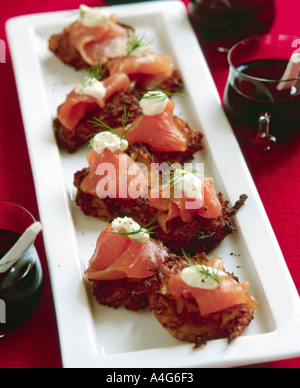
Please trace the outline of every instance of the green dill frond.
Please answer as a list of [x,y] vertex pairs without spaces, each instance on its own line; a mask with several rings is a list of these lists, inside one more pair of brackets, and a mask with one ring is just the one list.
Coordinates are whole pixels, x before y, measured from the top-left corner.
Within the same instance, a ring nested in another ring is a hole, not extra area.
[[135,50],[136,50],[143,47],[147,47],[152,43],[146,39],[143,35],[140,36],[134,33],[127,39],[126,46],[126,50],[128,58]]
[[95,80],[100,82],[104,75],[106,70],[105,69],[102,65],[103,64],[93,64],[95,65],[91,66],[88,72],[88,75],[84,77],[81,83],[82,86],[78,94],[82,93],[86,87],[91,86],[92,86],[95,81]]
[[169,98],[176,96],[180,97],[184,97],[184,94],[178,93],[172,93],[159,88],[155,88],[150,90],[145,93],[142,93],[141,99],[151,100],[155,100],[158,102],[157,103],[165,101],[168,97]]
[[[215,270],[213,261],[212,260],[212,265],[210,268],[207,264],[207,257],[205,253],[205,259],[204,257],[205,264],[203,265],[198,253],[193,259],[190,255],[189,255],[182,249],[183,256],[186,258],[190,265],[191,266],[195,268],[199,273],[200,274],[210,278],[214,280],[217,284],[221,284],[219,277],[219,274],[221,262],[219,265],[218,269],[216,269]],[[195,260],[196,258],[196,262],[195,264]]]
[[123,133],[120,132],[117,128],[113,128],[109,126],[99,119],[94,117],[94,120],[88,120],[89,123],[93,124],[94,127],[102,128],[109,132],[115,133],[117,135],[122,139],[120,140],[126,140],[126,135],[130,130],[134,128],[134,125],[127,125],[129,117],[127,114],[126,108],[124,108],[124,110],[122,118],[122,123]]
[[86,137],[90,139],[86,142],[85,146],[86,144],[86,147],[90,148],[94,147],[93,146],[94,139],[95,137],[98,133],[94,133],[89,135]]
[[84,10],[80,10],[79,14],[80,20],[84,19],[85,15],[85,11]]
[[195,174],[200,174],[199,170],[193,169],[185,169],[179,164],[176,165],[169,162],[168,163],[172,170],[167,170],[162,172],[162,188],[160,193],[165,194],[170,196],[162,199],[164,203],[168,198],[167,209],[168,210],[171,203],[175,197],[175,191],[180,185],[185,175],[190,173]]
[[109,231],[105,231],[105,233],[122,235],[123,236],[128,237],[136,235],[142,233],[148,234],[150,235],[154,233],[154,230],[158,228],[158,225],[154,226],[153,226],[157,220],[158,214],[146,225],[144,226],[146,227],[141,227],[137,230],[132,232],[127,232]]

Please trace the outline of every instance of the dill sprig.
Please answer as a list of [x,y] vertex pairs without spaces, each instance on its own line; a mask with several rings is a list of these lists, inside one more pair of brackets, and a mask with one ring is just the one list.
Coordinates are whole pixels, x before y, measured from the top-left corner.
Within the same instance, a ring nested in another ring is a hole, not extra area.
[[[133,124],[128,126],[128,122],[129,116],[127,112],[125,107],[124,110],[122,117],[122,130],[123,128],[122,134],[119,129],[111,127],[99,119],[94,117],[94,120],[88,120],[89,123],[93,124],[94,127],[102,128],[109,132],[115,133],[115,134],[119,136],[121,140],[126,140],[126,136],[129,131],[135,127]],[[90,136],[94,137],[87,143],[87,146],[92,146],[94,138],[98,133],[96,133]]]
[[110,231],[105,231],[105,233],[116,234],[128,237],[142,233],[151,235],[152,233],[153,235],[154,230],[158,228],[158,225],[154,226],[151,226],[157,221],[158,213],[148,224],[143,227],[140,227],[138,230],[130,232],[126,232]]
[[86,142],[85,146],[86,144],[86,147],[91,148],[93,147],[93,144],[95,136],[96,136],[100,133],[95,132],[95,133],[85,136],[90,139]]
[[84,10],[80,10],[79,13],[80,20],[84,19],[85,17],[86,12]]
[[218,284],[221,284],[219,277],[219,273],[221,264],[220,262],[218,269],[214,268],[214,263],[212,259],[212,265],[211,267],[207,265],[207,257],[205,253],[204,258],[204,260],[205,264],[203,265],[200,258],[198,253],[193,259],[190,255],[189,255],[182,249],[183,254],[184,256],[188,261],[190,265],[196,269],[199,273],[200,274],[212,279]]
[[102,79],[105,72],[105,68],[101,65],[103,64],[94,64],[94,65],[90,67],[88,71],[88,75],[84,77],[81,83],[82,86],[78,94],[82,93],[86,87],[87,88],[88,86],[92,86],[95,81],[99,81]]
[[157,88],[153,88],[145,93],[142,93],[141,99],[151,100],[155,100],[158,103],[165,101],[168,97],[169,98],[176,96],[180,97],[184,97],[184,94],[178,93],[173,93],[166,91],[162,89]]
[[140,48],[142,48],[150,46],[151,42],[146,39],[143,35],[140,36],[134,33],[127,39],[126,44],[126,52],[128,57],[136,50]]
[[[173,164],[169,162],[168,163],[171,168],[171,170],[167,170],[162,172],[162,188],[159,193],[165,194],[163,193],[169,194],[169,198],[167,205],[167,210],[168,210],[171,203],[174,200],[175,194],[176,189],[178,188],[184,177],[186,175],[190,173],[194,174],[198,174],[201,173],[197,170],[192,168],[191,169],[187,169],[183,168],[180,164]],[[163,202],[168,198],[163,198]]]

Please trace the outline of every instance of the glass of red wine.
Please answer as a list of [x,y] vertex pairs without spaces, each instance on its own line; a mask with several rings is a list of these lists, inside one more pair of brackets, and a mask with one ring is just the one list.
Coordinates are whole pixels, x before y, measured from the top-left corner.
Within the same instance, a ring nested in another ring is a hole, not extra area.
[[[14,265],[6,273],[0,273],[0,337],[4,336],[21,325],[33,313],[40,301],[43,291],[43,273],[41,264],[35,248],[33,244]],[[18,240],[28,227],[32,225],[35,221],[34,217],[25,209],[19,205],[4,201],[0,201],[0,261]]]
[[222,52],[227,50],[240,40],[256,35],[265,34],[269,32],[274,22],[276,13],[275,0],[191,0],[189,4],[189,11],[190,19],[196,31],[200,41],[205,48],[217,49]]
[[241,41],[231,49],[228,56],[230,67],[229,75],[224,96],[224,108],[236,132],[255,142],[260,150],[269,150],[273,142],[288,140],[300,129],[300,58],[298,53],[300,44],[300,38],[284,35],[261,35]]

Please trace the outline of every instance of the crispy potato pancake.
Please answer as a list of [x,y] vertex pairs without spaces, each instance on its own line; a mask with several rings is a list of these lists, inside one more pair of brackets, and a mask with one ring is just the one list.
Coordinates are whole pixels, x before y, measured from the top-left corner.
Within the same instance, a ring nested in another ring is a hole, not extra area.
[[[170,294],[169,289],[169,282],[171,277],[190,265],[186,258],[180,258],[172,258],[161,266],[155,280],[153,278],[151,283],[152,289],[149,295],[149,303],[150,309],[154,312],[157,319],[170,334],[180,341],[194,343],[196,348],[198,348],[206,344],[209,340],[221,338],[227,338],[229,343],[242,334],[254,318],[254,314],[257,308],[258,304],[250,294],[246,304],[233,306],[222,311],[210,314],[202,317],[196,302],[193,298],[177,298]],[[231,276],[234,280],[239,281],[232,274]]]
[[[77,125],[73,131],[71,131],[60,123],[58,118],[54,119],[53,124],[54,131],[58,145],[72,153],[85,144],[90,140],[93,135],[106,129],[95,125],[91,121],[99,120],[111,128],[121,128],[123,123],[124,113],[126,111],[126,118],[128,123],[132,123],[138,116],[142,114],[142,110],[139,105],[139,98],[144,94],[138,90],[124,92],[120,92],[113,95],[106,103],[105,107],[101,110],[98,106],[95,111],[88,113]],[[156,162],[164,161],[179,162],[192,158],[193,154],[203,148],[202,143],[203,136],[200,132],[190,128],[185,121],[178,117],[174,117],[175,125],[187,140],[188,148],[186,152],[182,153],[177,152],[167,153],[156,152]]]
[[[78,50],[74,48],[70,42],[70,32],[72,28],[76,23],[76,22],[69,26],[64,29],[61,33],[52,35],[49,40],[48,45],[49,50],[61,61],[67,65],[73,67],[77,70],[83,69],[85,68],[89,68],[90,66],[81,56]],[[129,33],[135,30],[131,27],[120,23],[116,23],[118,24],[126,29]]]
[[66,27],[62,33],[53,35],[50,37],[48,46],[50,51],[61,61],[66,64],[78,70],[84,68],[88,68],[89,66],[82,58],[80,54],[70,43],[69,35],[70,27]]
[[[236,228],[231,223],[231,219],[245,202],[247,198],[246,194],[242,196],[233,208],[230,208],[223,195],[219,193],[219,198],[223,208],[221,216],[216,219],[206,219],[201,217],[197,217],[190,223],[184,223],[179,217],[170,221],[170,233],[165,233],[157,223],[152,226],[158,226],[153,233],[152,237],[162,241],[164,245],[170,249],[173,253],[181,255],[183,249],[190,254],[201,252],[209,253],[229,235],[235,232]],[[82,210],[84,214],[98,218],[110,222],[117,217],[127,216],[132,218],[142,226],[146,226],[154,218],[157,213],[156,209],[150,206],[148,199],[127,200],[119,199],[102,199],[85,193],[80,189],[81,183],[88,174],[89,170],[85,169],[75,173],[74,184],[77,189],[76,203]],[[146,156],[146,148],[132,147],[130,152],[135,152],[135,157],[138,159]]]
[[122,119],[124,115],[124,111],[126,110],[127,121],[132,122],[138,115],[142,114],[138,99],[132,94],[128,92],[119,92],[112,96],[106,103],[105,107],[102,110],[98,107],[95,111],[86,114],[85,118],[80,121],[75,128],[74,132],[71,131],[63,126],[57,117],[54,121],[53,125],[58,145],[72,153],[76,151],[77,149],[91,140],[91,136],[98,132],[105,130],[100,127],[96,127],[91,121],[99,120],[111,128],[117,128],[122,127]]
[[92,281],[93,294],[96,298],[99,304],[105,305],[116,309],[123,306],[128,310],[133,311],[144,310],[150,307],[148,299],[151,288],[151,278],[147,279],[126,279],[110,281]]

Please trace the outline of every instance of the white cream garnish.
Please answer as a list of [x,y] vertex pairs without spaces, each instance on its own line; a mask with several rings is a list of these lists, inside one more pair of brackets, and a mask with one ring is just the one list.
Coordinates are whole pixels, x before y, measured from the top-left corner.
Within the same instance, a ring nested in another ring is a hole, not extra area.
[[185,268],[182,272],[180,276],[184,283],[191,287],[203,289],[208,290],[214,290],[218,288],[224,279],[228,278],[229,275],[217,269],[211,267],[205,266],[193,266]]
[[125,151],[126,151],[129,145],[128,141],[120,138],[119,136],[113,133],[107,131],[99,133],[95,136],[92,142],[93,150],[99,154],[103,153],[105,149],[109,149],[112,153],[118,150]]
[[170,101],[168,97],[164,92],[160,91],[148,91],[141,100],[140,103],[140,107],[142,108],[144,115],[151,116],[159,115],[159,114],[163,113],[167,106],[169,102]]
[[203,200],[203,187],[202,180],[190,172],[182,169],[179,169],[174,171],[174,184],[176,189],[184,191],[187,196],[191,199],[198,200]]
[[[148,53],[150,50],[150,45],[147,44],[146,41],[141,41],[140,46],[132,50],[130,50],[130,44],[128,39],[126,39],[119,44],[116,49],[114,55],[115,58],[120,57],[132,56],[141,57]],[[133,38],[128,38],[131,39]]]
[[146,45],[144,45],[133,50],[130,55],[138,57],[141,57],[150,52],[150,46],[145,44]]
[[126,233],[128,237],[132,240],[142,243],[146,243],[150,238],[150,236],[145,229],[142,229],[140,225],[137,223],[131,218],[126,217],[124,218],[116,218],[112,223],[112,225],[113,231]]
[[82,83],[78,84],[75,88],[76,95],[77,94],[85,94],[93,97],[99,100],[101,100],[105,98],[107,91],[107,90],[102,82],[94,78],[91,78],[86,84]]
[[108,25],[111,16],[109,12],[104,9],[100,7],[98,7],[92,8],[85,5],[80,5],[80,12],[81,20],[84,25],[88,27],[105,27]]

